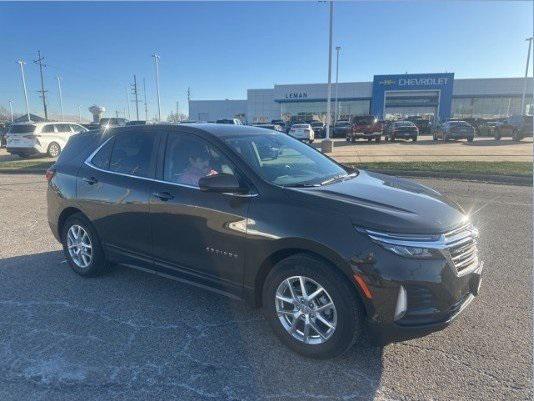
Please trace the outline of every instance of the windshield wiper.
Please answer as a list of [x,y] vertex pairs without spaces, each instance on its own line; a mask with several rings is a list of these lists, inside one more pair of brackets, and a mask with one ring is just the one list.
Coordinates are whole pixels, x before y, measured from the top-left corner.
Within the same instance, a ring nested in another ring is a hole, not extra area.
[[346,174],[335,176],[331,178],[321,182],[321,185],[325,185],[340,181],[342,181],[346,179],[354,177],[356,174],[357,173],[352,173],[350,174]]
[[315,183],[316,184],[308,183],[296,183],[292,184],[284,185],[284,187],[295,188],[300,188],[313,187],[317,187],[321,186],[321,184]]

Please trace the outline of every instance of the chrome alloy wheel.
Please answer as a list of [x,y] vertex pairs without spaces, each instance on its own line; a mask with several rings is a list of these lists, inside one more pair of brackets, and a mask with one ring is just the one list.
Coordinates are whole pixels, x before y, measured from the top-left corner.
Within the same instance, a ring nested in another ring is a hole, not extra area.
[[317,282],[307,277],[301,276],[294,276],[286,279],[278,286],[275,296],[275,304],[278,317],[286,331],[299,341],[308,344],[317,345],[325,342],[334,334],[337,324],[337,314],[336,309],[331,297],[325,289]]
[[91,264],[93,257],[91,240],[85,229],[79,225],[72,225],[69,229],[67,235],[67,246],[69,254],[76,265],[81,268],[87,268]]

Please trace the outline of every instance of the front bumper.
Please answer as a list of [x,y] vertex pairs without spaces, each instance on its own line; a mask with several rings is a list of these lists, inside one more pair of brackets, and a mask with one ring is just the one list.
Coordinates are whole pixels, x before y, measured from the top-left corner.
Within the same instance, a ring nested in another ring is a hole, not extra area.
[[[367,315],[367,325],[371,341],[378,344],[385,344],[420,337],[445,328],[468,306],[479,293],[483,267],[483,263],[478,261],[466,270],[460,272],[445,259],[435,259],[419,260],[401,257],[383,249],[377,245],[366,258],[353,259],[353,270],[362,276],[372,294],[372,299],[364,299]],[[397,315],[400,290],[405,290],[406,305],[403,314]]]
[[381,137],[382,133],[381,131],[377,132],[371,132],[365,133],[363,132],[349,133],[346,135],[350,138],[361,139],[369,139],[369,138],[373,139],[379,137]]

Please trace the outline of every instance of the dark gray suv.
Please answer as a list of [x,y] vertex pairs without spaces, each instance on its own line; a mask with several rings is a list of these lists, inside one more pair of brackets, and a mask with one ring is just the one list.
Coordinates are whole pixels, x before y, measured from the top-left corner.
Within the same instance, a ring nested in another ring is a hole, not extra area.
[[61,242],[70,267],[81,276],[97,275],[115,262],[236,297],[262,307],[270,325],[282,342],[303,355],[320,358],[332,357],[361,342],[364,329],[374,341],[384,343],[420,336],[446,327],[478,294],[482,268],[477,249],[477,231],[464,211],[432,189],[404,179],[343,167],[309,146],[282,133],[247,126],[211,124],[133,126],[83,133],[73,136],[55,164],[48,172],[48,220],[55,237]]

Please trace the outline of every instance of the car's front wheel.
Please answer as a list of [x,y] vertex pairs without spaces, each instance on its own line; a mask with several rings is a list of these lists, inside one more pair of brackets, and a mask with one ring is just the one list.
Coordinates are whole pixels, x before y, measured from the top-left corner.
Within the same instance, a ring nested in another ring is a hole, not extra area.
[[98,237],[90,223],[82,214],[77,213],[67,218],[62,228],[61,236],[64,254],[69,265],[74,271],[83,276],[94,276],[100,274],[107,268],[108,264],[106,260]]
[[301,254],[289,257],[276,264],[266,279],[262,295],[264,313],[273,330],[283,343],[296,352],[308,357],[319,358],[328,358],[337,356],[348,350],[361,335],[364,321],[364,312],[353,285],[331,266],[316,258]]

